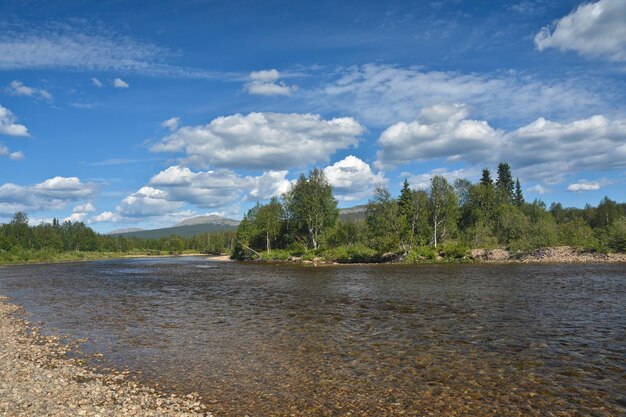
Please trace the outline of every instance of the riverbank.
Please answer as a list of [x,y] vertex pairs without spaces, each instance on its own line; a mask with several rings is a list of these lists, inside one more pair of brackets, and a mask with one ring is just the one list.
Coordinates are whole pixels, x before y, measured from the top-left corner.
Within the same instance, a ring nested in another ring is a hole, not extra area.
[[40,256],[36,256],[30,259],[0,259],[0,266],[11,265],[25,265],[42,264],[63,263],[84,262],[100,260],[104,260],[142,258],[167,258],[185,256],[203,256],[213,261],[230,261],[230,257],[225,255],[211,255],[195,252],[185,252],[178,254],[156,254],[152,251],[148,252],[136,252],[132,253],[118,252],[66,252],[51,254],[44,254]]
[[28,416],[101,416],[144,416],[161,417],[172,416],[207,417],[212,416],[198,396],[190,395],[183,398],[161,393],[150,387],[139,384],[129,378],[127,372],[102,373],[88,367],[78,359],[69,357],[68,353],[75,351],[75,346],[63,344],[58,336],[43,336],[38,328],[22,318],[26,314],[22,308],[9,302],[7,298],[0,294],[0,414],[7,417]]
[[261,253],[261,258],[248,259],[244,261],[275,263],[289,263],[318,266],[353,264],[415,264],[492,263],[513,264],[526,263],[561,263],[565,264],[576,263],[626,263],[626,253],[604,253],[584,252],[568,246],[542,248],[526,252],[513,252],[502,248],[490,249],[475,249],[445,253],[437,252],[432,249],[424,250],[405,257],[394,253],[378,254],[361,250],[351,251],[343,251],[339,257],[333,251],[318,253],[310,252],[304,255],[292,254],[287,251],[281,250]]

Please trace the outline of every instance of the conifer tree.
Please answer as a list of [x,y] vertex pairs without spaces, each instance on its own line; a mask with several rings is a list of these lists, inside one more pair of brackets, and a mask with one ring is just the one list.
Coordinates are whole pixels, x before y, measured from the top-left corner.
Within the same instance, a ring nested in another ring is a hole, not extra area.
[[485,186],[492,186],[493,184],[493,182],[491,176],[490,170],[486,168],[485,167],[482,171],[482,177],[479,183]]
[[508,202],[512,202],[514,195],[514,189],[515,185],[512,176],[510,167],[511,166],[507,163],[500,162],[497,169],[497,174],[496,187],[502,199]]

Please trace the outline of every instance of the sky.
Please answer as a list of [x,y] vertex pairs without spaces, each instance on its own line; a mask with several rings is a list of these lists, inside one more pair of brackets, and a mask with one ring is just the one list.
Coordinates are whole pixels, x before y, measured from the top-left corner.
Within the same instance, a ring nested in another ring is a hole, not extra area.
[[604,196],[625,202],[626,190],[626,0],[574,1],[524,0],[508,1],[448,0],[432,1],[174,1],[0,1],[0,221],[8,221],[17,210],[27,212],[33,225],[56,218],[84,222],[100,232],[127,227],[167,227],[192,216],[214,214],[239,219],[251,206],[287,191],[292,180],[315,167],[323,169],[342,208],[368,202],[375,184],[385,184],[395,195],[406,178],[413,188],[425,188],[433,175],[477,180],[484,167],[495,173],[498,162],[508,162],[521,182],[527,200],[560,201],[566,206],[596,205]]

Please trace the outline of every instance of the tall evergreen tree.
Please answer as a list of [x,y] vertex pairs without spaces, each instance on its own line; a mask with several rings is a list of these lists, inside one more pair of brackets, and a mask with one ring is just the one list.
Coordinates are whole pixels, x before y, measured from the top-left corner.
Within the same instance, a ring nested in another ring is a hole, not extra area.
[[516,206],[522,206],[524,202],[524,198],[520,183],[519,178],[516,178],[515,185],[514,198],[514,202]]
[[510,165],[502,162],[498,164],[496,186],[501,198],[508,202],[513,201],[514,195],[514,188],[515,186],[511,172]]
[[480,185],[481,184],[485,186],[492,186],[493,182],[491,176],[490,170],[486,168],[485,167],[482,171],[482,176],[480,181]]

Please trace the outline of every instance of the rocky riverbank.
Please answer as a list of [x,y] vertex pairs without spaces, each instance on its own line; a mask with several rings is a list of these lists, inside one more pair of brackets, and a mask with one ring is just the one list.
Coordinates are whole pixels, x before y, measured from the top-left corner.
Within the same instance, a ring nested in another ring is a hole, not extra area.
[[76,348],[60,342],[59,336],[43,336],[38,329],[23,318],[25,313],[22,308],[8,302],[7,298],[0,295],[0,415],[7,417],[44,417],[89,416],[93,417],[126,416],[166,417],[171,416],[212,416],[198,396],[190,395],[182,398],[175,395],[167,395],[133,381],[126,372],[100,372],[90,368],[76,358],[70,358],[68,354]]
[[504,263],[592,263],[615,262],[626,262],[626,253],[612,253],[608,254],[598,253],[582,252],[568,246],[542,248],[527,252],[512,252],[502,249],[472,249],[470,255],[472,259],[481,262]]

